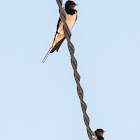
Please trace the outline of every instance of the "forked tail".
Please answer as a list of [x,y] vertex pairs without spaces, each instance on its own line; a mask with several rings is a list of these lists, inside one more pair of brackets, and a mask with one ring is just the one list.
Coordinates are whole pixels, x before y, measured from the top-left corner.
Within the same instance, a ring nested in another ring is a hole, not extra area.
[[42,62],[43,64],[49,55],[52,49],[52,46],[48,51],[44,58],[43,58]]

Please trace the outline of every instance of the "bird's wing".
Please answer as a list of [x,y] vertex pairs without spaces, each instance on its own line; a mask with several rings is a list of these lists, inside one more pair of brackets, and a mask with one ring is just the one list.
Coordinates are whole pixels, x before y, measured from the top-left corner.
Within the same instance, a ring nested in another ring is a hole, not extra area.
[[55,34],[54,41],[52,42],[54,42],[58,33],[58,31],[62,23],[61,19],[59,18],[57,25],[57,29]]
[[62,22],[60,18],[59,19],[57,24],[57,28],[53,43],[50,49],[49,49],[47,53],[42,61],[43,64],[47,58],[48,57],[50,53],[54,52],[56,49],[58,51],[60,46],[64,40],[65,38],[66,37],[58,32],[60,29],[61,31]]
[[[65,38],[64,36],[63,38],[56,43],[55,46],[53,46],[50,52],[51,53],[53,53],[56,49],[58,51]],[[59,37],[59,34],[58,35]],[[58,38],[58,37],[57,36],[57,38]]]
[[58,52],[59,48],[63,42],[65,38],[65,36],[63,30],[63,24],[60,18],[59,19],[57,25],[57,29],[54,39],[53,43],[51,47],[52,48],[50,52],[51,53],[55,51],[56,49]]
[[62,22],[60,17],[57,24],[57,31],[59,27]]

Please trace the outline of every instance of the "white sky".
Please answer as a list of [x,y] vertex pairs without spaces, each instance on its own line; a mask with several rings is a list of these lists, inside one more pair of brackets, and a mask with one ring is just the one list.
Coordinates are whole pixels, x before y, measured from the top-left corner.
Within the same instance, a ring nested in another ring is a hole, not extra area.
[[[66,41],[62,45],[58,53],[55,52],[49,56],[44,65],[41,61],[52,44],[59,15],[56,1],[48,0],[1,0],[0,3],[0,90],[0,140],[72,140],[88,140],[79,100],[76,89],[76,84],[74,80],[69,54]],[[107,131],[104,136],[106,140],[130,139],[138,139],[139,135],[140,117],[140,64],[140,1],[136,0],[113,0],[95,0],[77,1],[78,19],[72,31],[72,41],[75,47],[75,56],[78,62],[78,71],[81,77],[81,82],[84,92],[84,99],[88,107],[87,112],[90,119],[90,125],[93,131],[97,128],[102,128]]]

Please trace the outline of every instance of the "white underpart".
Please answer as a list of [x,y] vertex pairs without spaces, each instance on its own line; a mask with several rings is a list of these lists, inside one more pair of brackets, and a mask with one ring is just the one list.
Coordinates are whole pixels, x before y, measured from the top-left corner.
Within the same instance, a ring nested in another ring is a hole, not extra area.
[[[76,13],[72,15],[68,14],[66,14],[66,22],[70,30],[70,32],[73,27],[77,16],[77,13]],[[63,25],[62,21],[59,26],[58,31],[59,34],[57,34],[53,43],[52,47],[54,47],[64,36]]]
[[92,137],[92,140],[96,140],[97,138],[94,134]]
[[[72,15],[68,14],[66,14],[66,22],[70,30],[71,30],[74,25],[76,18],[77,14],[76,13]],[[64,34],[63,28],[63,24],[62,22],[58,30],[58,33],[63,34]]]

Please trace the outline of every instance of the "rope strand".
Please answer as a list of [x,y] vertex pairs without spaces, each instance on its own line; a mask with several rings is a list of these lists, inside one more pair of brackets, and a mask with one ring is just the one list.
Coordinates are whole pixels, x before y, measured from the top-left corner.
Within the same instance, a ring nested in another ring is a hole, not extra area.
[[70,40],[71,36],[71,35],[70,31],[66,22],[66,14],[63,9],[62,6],[62,0],[56,0],[58,5],[59,9],[60,16],[63,23],[63,27],[64,33],[68,43],[68,47],[71,57],[71,62],[74,72],[74,76],[77,86],[77,90],[78,94],[81,104],[81,106],[83,114],[85,124],[87,129],[87,133],[90,140],[92,140],[93,133],[90,127],[89,126],[90,119],[89,118],[86,112],[87,106],[83,99],[83,90],[80,84],[80,76],[78,72],[77,71],[77,62],[74,56],[74,47]]

